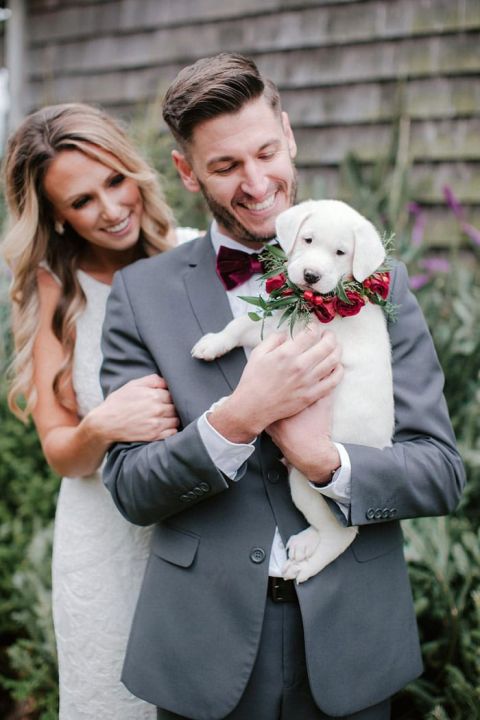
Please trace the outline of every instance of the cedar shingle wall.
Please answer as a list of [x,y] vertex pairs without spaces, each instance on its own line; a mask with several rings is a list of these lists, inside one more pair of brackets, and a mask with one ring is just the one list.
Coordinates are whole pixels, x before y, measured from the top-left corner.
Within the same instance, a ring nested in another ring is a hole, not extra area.
[[98,103],[115,113],[128,115],[158,96],[182,66],[201,56],[232,49],[252,56],[264,72],[277,82],[294,127],[299,148],[298,164],[305,191],[333,196],[340,194],[338,166],[347,151],[352,149],[368,162],[386,150],[399,103],[412,120],[410,151],[414,162],[413,181],[419,200],[431,204],[438,221],[433,234],[447,241],[450,233],[450,215],[442,210],[442,186],[449,183],[463,201],[471,206],[470,218],[480,222],[480,0],[30,0],[28,11],[28,109],[47,103],[75,100]]

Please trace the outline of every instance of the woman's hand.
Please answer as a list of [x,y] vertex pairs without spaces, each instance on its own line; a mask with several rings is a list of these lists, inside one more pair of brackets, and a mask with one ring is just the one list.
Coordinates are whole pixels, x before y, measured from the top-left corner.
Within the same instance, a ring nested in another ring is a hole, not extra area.
[[176,433],[179,425],[179,420],[164,379],[156,374],[152,374],[129,382],[109,395],[100,405],[88,414],[88,425],[91,432],[108,444],[115,442],[155,441],[164,439]]

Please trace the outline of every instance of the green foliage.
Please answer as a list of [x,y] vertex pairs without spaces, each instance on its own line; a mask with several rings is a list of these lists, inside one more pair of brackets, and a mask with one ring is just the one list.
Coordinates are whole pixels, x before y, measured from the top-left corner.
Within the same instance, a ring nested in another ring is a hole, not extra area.
[[13,574],[13,584],[15,591],[16,608],[12,614],[12,619],[22,630],[21,636],[8,648],[8,657],[14,677],[2,677],[2,683],[16,701],[26,701],[31,706],[34,698],[34,706],[38,720],[55,720],[58,716],[58,694],[56,648],[51,613],[51,584],[50,573],[53,532],[53,522],[44,528],[35,523],[38,529],[34,530],[32,539],[27,548],[22,568]]
[[[38,720],[54,720],[57,716],[57,679],[55,647],[51,615],[50,547],[51,526],[58,487],[58,479],[46,465],[33,425],[25,426],[12,416],[7,406],[5,384],[1,383],[0,388],[0,483],[2,490],[0,500],[0,686],[4,691],[0,696],[0,710],[5,718],[13,701],[26,701],[26,706]],[[0,308],[3,336],[8,343],[6,307],[4,303]]]
[[142,110],[134,120],[130,129],[138,147],[143,155],[159,173],[167,202],[173,211],[178,226],[192,227],[205,230],[209,222],[209,212],[201,194],[188,192],[183,186],[171,157],[171,152],[175,148],[175,144],[169,132],[159,132],[159,118],[161,118],[160,99],[146,109]]
[[347,155],[343,167],[343,178],[351,203],[378,227],[395,234],[395,252],[407,264],[413,285],[431,331],[445,376],[445,394],[457,440],[467,471],[467,487],[457,513],[447,518],[426,518],[404,522],[405,544],[419,626],[425,670],[422,678],[410,684],[394,701],[393,716],[396,720],[479,720],[480,714],[480,534],[478,527],[480,500],[480,249],[475,231],[464,219],[464,212],[446,188],[447,201],[458,221],[458,233],[448,250],[439,255],[424,243],[417,222],[422,211],[422,223],[428,223],[428,214],[414,204],[412,213],[407,212],[415,193],[409,183],[408,142],[409,122],[403,117],[395,128],[389,153],[372,167],[365,167],[354,154]]
[[50,577],[51,531],[59,480],[46,465],[33,424],[25,426],[10,413],[7,404],[4,371],[12,350],[8,304],[9,271],[0,261],[0,369],[3,377],[0,383],[0,484],[2,490],[0,501],[0,690],[0,714],[6,717],[14,700],[17,707],[24,707],[39,720],[53,720],[57,717],[58,698],[55,642],[51,614],[51,581]]
[[[365,165],[354,152],[347,153],[341,167],[341,175],[345,189],[355,209],[369,219],[377,228],[382,229],[388,235],[395,233],[395,247],[406,263],[410,249],[408,225],[409,221],[408,204],[411,198],[408,181],[409,175],[409,146],[410,122],[407,117],[400,117],[394,126],[387,152],[370,165]],[[400,249],[398,244],[399,237],[404,241]]]
[[407,689],[417,708],[425,714],[433,712],[435,708],[442,708],[449,720],[460,720],[479,717],[480,708],[480,533],[468,520],[458,515],[446,518],[430,518],[405,522],[403,526],[406,540],[406,555],[409,563],[426,671],[422,678]]

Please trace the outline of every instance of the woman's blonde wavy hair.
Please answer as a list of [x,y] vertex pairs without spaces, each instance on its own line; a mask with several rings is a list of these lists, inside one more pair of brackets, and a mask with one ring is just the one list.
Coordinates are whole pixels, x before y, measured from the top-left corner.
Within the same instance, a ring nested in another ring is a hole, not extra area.
[[121,127],[103,111],[85,104],[73,103],[46,107],[28,116],[9,140],[4,165],[5,194],[9,213],[9,225],[3,244],[3,253],[12,273],[10,294],[13,308],[12,321],[15,344],[15,356],[10,367],[11,385],[9,395],[9,407],[18,417],[26,421],[35,405],[36,395],[33,379],[33,348],[39,324],[38,269],[43,263],[58,278],[62,291],[52,322],[52,330],[65,350],[65,360],[54,381],[54,392],[60,403],[69,409],[65,389],[71,380],[76,320],[83,309],[86,301],[76,273],[85,241],[66,222],[62,236],[56,233],[52,206],[44,191],[43,182],[50,164],[60,151],[76,149],[136,181],[143,199],[143,209],[137,257],[149,256],[169,248],[173,220],[154,171],[140,156]]

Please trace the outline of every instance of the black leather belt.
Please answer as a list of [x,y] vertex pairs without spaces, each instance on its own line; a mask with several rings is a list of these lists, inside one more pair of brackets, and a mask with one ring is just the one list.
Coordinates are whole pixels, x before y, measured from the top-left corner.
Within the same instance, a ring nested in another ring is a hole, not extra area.
[[272,601],[277,603],[290,602],[299,602],[295,588],[295,584],[293,580],[285,580],[279,577],[268,577],[268,596]]

